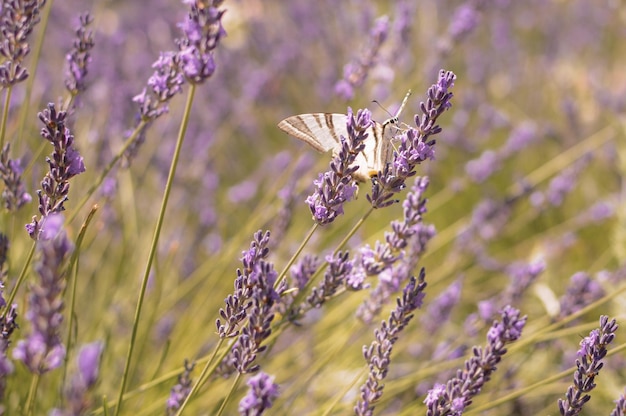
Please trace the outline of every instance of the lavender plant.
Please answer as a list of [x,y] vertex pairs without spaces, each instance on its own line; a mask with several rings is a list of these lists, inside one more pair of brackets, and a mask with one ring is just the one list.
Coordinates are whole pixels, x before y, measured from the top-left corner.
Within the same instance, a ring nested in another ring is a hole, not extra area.
[[[619,2],[545,1],[394,2],[162,0],[110,3],[104,8],[76,0],[57,2],[7,0],[0,2],[0,171],[3,201],[0,226],[0,414],[376,414],[541,414],[558,409],[564,414],[624,414],[620,321],[623,311],[626,242],[623,202],[624,150],[622,114],[625,108],[623,17]],[[289,115],[321,112],[347,114],[346,132],[335,155],[318,155],[282,134],[275,124]],[[372,156],[372,123],[386,121],[408,89],[413,92],[399,118],[384,125],[390,154],[379,172],[357,184],[352,176],[362,151]]]

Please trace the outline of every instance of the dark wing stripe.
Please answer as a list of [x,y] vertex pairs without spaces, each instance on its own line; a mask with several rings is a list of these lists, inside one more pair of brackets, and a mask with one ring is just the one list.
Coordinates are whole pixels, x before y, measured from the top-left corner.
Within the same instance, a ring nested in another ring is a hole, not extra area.
[[340,136],[338,135],[334,125],[333,114],[329,113],[324,113],[324,116],[326,124],[331,135],[334,141],[340,145],[341,143]]

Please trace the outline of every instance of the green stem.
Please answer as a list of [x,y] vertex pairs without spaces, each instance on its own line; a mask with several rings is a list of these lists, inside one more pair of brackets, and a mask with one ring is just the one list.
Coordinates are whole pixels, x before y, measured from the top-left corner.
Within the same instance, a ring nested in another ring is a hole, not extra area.
[[180,129],[165,188],[161,206],[157,221],[143,278],[137,303],[131,336],[124,369],[116,408],[115,415],[119,415],[122,408],[123,398],[129,374],[132,356],[138,331],[139,322],[151,268],[156,255],[159,238],[164,219],[168,201],[170,195],[181,150],[189,120],[192,105],[195,92],[195,86],[191,85],[187,99],[183,118]]
[[239,383],[241,379],[241,373],[237,373],[237,374],[229,392],[222,403],[222,404],[216,415],[216,416],[220,416],[222,415],[225,408],[230,399],[233,395],[236,390]]

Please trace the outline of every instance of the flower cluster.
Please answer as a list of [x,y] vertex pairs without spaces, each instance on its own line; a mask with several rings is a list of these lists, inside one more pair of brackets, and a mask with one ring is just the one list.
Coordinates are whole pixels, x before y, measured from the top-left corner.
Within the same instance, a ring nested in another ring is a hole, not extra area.
[[63,409],[54,409],[49,416],[70,416],[84,414],[91,408],[93,400],[89,396],[90,390],[95,386],[98,379],[99,371],[100,361],[104,346],[100,341],[84,345],[80,350],[78,356],[78,371],[71,379],[68,387],[65,392],[65,404]]
[[580,348],[577,354],[579,358],[576,361],[577,370],[574,375],[574,383],[567,390],[566,396],[565,400],[559,399],[558,404],[561,415],[568,416],[574,416],[579,414],[585,403],[589,401],[591,397],[588,393],[596,387],[594,380],[604,365],[602,362],[607,353],[606,347],[614,340],[616,331],[618,327],[615,319],[609,320],[608,316],[603,315],[600,319],[600,324],[599,329],[592,330],[589,335],[580,342]]
[[39,119],[43,122],[44,126],[40,134],[54,146],[54,150],[51,156],[45,159],[49,166],[49,171],[41,182],[42,189],[37,191],[39,203],[40,220],[34,215],[31,223],[26,225],[26,230],[32,239],[37,240],[42,229],[43,220],[52,213],[59,213],[65,210],[64,204],[68,197],[70,185],[68,180],[86,170],[82,157],[74,146],[74,137],[65,125],[67,112],[63,111],[56,112],[54,104],[50,103],[46,109],[38,114]]
[[335,255],[331,255],[327,256],[326,261],[328,264],[323,280],[318,287],[313,288],[306,301],[311,307],[319,307],[329,299],[337,292],[339,288],[347,286],[349,278],[353,275],[354,261],[349,259],[349,252],[339,252]]
[[427,242],[435,235],[434,227],[423,224],[422,216],[426,211],[427,200],[424,196],[429,184],[429,177],[416,177],[414,182],[403,203],[403,221],[394,221],[390,224],[393,232],[385,232],[385,244],[377,244],[377,250],[373,251],[365,247],[361,260],[360,266],[367,275],[379,275],[378,285],[371,291],[370,296],[358,309],[357,316],[365,322],[371,322],[390,298],[410,277],[426,247]]
[[186,0],[185,2],[191,5],[191,9],[185,21],[179,25],[185,36],[177,41],[180,50],[178,63],[181,71],[190,84],[201,84],[213,74],[216,67],[213,56],[214,50],[226,34],[221,21],[225,11],[219,9],[224,0]]
[[274,377],[271,376],[263,372],[260,372],[249,379],[247,384],[249,388],[247,395],[241,399],[238,410],[240,415],[247,416],[254,416],[261,415],[268,409],[272,407],[273,403],[279,395],[278,385],[274,383]]
[[172,387],[171,391],[166,403],[166,410],[168,415],[175,415],[191,391],[192,384],[191,373],[196,365],[185,360],[183,373],[179,375],[177,384]]
[[360,58],[345,65],[343,69],[343,78],[335,84],[335,93],[346,100],[352,99],[354,95],[354,89],[363,85],[367,77],[368,72],[375,63],[381,47],[387,38],[389,30],[389,18],[386,16],[382,16],[375,21],[370,33],[368,44]]
[[2,195],[5,208],[10,211],[16,211],[25,204],[30,202],[32,199],[31,195],[27,193],[23,184],[21,176],[23,172],[20,160],[9,159],[10,144],[8,142],[0,154],[0,176],[5,186]]
[[394,155],[393,165],[387,164],[384,169],[373,181],[371,194],[366,195],[368,200],[374,208],[382,208],[397,202],[391,198],[405,187],[405,181],[416,174],[415,169],[417,165],[428,159],[433,159],[435,140],[430,138],[442,131],[441,127],[435,123],[440,115],[451,107],[451,100],[453,95],[449,90],[453,87],[456,76],[450,71],[441,70],[438,77],[438,81],[429,88],[427,101],[420,104],[422,115],[415,115],[416,128],[409,128],[399,136],[400,144]]
[[382,382],[386,377],[391,361],[391,353],[394,345],[398,339],[399,334],[407,325],[413,317],[413,312],[421,306],[425,295],[424,291],[426,287],[424,269],[421,269],[419,279],[412,277],[403,291],[402,297],[397,300],[396,308],[392,311],[388,320],[382,322],[382,326],[374,331],[375,339],[369,347],[363,346],[363,354],[369,366],[369,372],[367,380],[360,390],[360,398],[355,407],[355,415],[372,415],[376,403],[382,395],[384,386]]
[[73,43],[73,49],[66,57],[68,67],[65,82],[66,87],[73,97],[86,88],[85,81],[88,65],[91,61],[90,52],[94,45],[93,33],[86,28],[93,22],[93,18],[87,13],[80,16],[80,24],[76,31],[76,37]]
[[[255,234],[255,238],[249,251],[244,252],[242,260],[244,268],[237,271],[238,276],[235,282],[235,294],[226,298],[226,309],[220,309],[220,314],[226,323],[218,319],[216,323],[221,338],[238,336],[228,356],[223,360],[219,371],[224,375],[235,369],[240,373],[253,373],[259,370],[259,365],[254,363],[258,354],[267,348],[261,344],[271,333],[270,325],[274,318],[273,307],[279,301],[279,296],[274,287],[278,273],[274,270],[272,263],[265,260],[268,254],[269,232],[264,233],[260,231]],[[248,321],[241,331],[236,330],[246,317]]]
[[425,401],[428,409],[427,414],[431,416],[439,416],[457,414],[462,414],[465,408],[472,403],[473,397],[480,393],[484,384],[490,380],[492,373],[496,370],[496,366],[501,360],[503,355],[507,352],[506,345],[517,340],[521,336],[521,332],[526,322],[526,317],[521,317],[518,310],[507,306],[502,310],[501,315],[502,322],[495,321],[488,332],[487,337],[488,344],[485,348],[473,347],[473,357],[465,363],[464,370],[458,370],[456,376],[445,384],[436,384],[429,392]]
[[2,2],[2,8],[0,11],[0,32],[2,40],[0,43],[0,52],[7,60],[0,65],[0,86],[6,88],[23,81],[29,76],[28,72],[22,63],[26,56],[30,51],[30,47],[27,40],[32,31],[34,26],[39,22],[39,11],[45,3],[45,0],[8,0]]
[[45,227],[38,242],[41,259],[36,268],[40,280],[30,287],[29,309],[26,315],[27,320],[32,324],[32,333],[25,339],[19,341],[13,352],[13,358],[23,362],[34,374],[42,374],[58,367],[62,364],[65,357],[65,347],[60,337],[60,333],[63,316],[64,303],[62,297],[66,284],[65,279],[66,261],[74,248],[63,230],[63,216],[57,213],[48,215]]
[[169,111],[168,103],[172,97],[181,92],[184,79],[178,69],[178,56],[172,52],[162,52],[157,60],[152,66],[155,70],[153,74],[148,80],[147,84],[149,89],[144,88],[141,93],[132,98],[139,106],[139,111],[141,119],[148,123],[153,121]]
[[352,176],[360,167],[353,165],[359,153],[365,149],[365,141],[368,136],[367,129],[373,125],[371,114],[368,110],[359,110],[355,118],[350,107],[348,108],[346,128],[347,126],[348,138],[341,137],[341,149],[330,163],[331,170],[324,173],[314,182],[315,190],[313,194],[306,198],[306,202],[309,206],[315,222],[320,225],[325,225],[334,221],[337,216],[343,214],[343,204],[353,198],[357,189]]

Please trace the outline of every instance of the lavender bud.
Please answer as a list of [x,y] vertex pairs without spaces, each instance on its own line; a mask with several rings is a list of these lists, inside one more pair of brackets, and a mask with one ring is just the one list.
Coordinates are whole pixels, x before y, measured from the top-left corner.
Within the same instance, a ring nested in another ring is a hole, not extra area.
[[480,393],[484,384],[489,381],[493,372],[497,369],[496,365],[501,361],[502,357],[507,351],[505,345],[519,339],[527,317],[520,317],[519,311],[507,305],[501,312],[502,322],[495,321],[488,332],[487,337],[488,344],[484,349],[479,347],[473,347],[473,357],[466,361],[464,369],[457,372],[457,376],[448,381],[445,385],[439,384],[434,386],[429,392],[424,402],[427,406],[427,416],[438,416],[454,414],[461,414],[465,408],[471,404],[473,397]]
[[363,346],[363,354],[369,366],[369,372],[367,380],[360,390],[360,397],[354,409],[356,415],[372,415],[377,401],[382,397],[384,386],[382,382],[386,377],[391,361],[391,353],[400,333],[408,324],[413,317],[413,312],[422,305],[426,286],[424,269],[422,269],[418,280],[413,276],[403,291],[402,297],[397,300],[396,308],[392,311],[388,320],[382,322],[382,326],[374,331],[376,339],[368,346]]
[[190,376],[195,366],[194,362],[190,364],[187,360],[185,360],[183,373],[178,376],[178,383],[172,387],[171,391],[166,403],[166,413],[171,416],[176,414],[191,391],[192,385],[192,380]]
[[260,372],[249,379],[247,383],[249,389],[247,395],[239,402],[239,414],[247,416],[257,416],[263,414],[267,409],[271,408],[274,402],[279,395],[278,389],[278,385],[274,383],[274,377],[271,376],[263,372]]
[[574,382],[567,390],[565,400],[559,399],[558,404],[561,415],[568,416],[574,416],[580,413],[584,404],[592,397],[588,393],[596,387],[594,380],[604,365],[602,359],[606,356],[607,352],[606,346],[614,340],[616,331],[618,327],[615,319],[609,321],[608,316],[603,315],[600,319],[600,325],[599,329],[592,330],[589,335],[580,342],[581,347],[577,354],[579,358],[576,361],[577,370],[574,374]]

